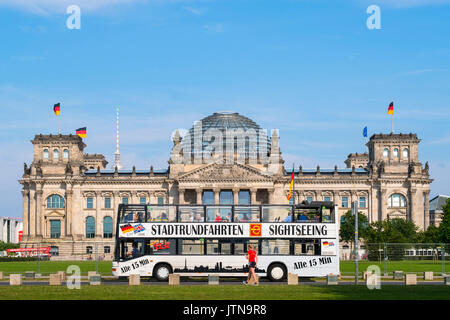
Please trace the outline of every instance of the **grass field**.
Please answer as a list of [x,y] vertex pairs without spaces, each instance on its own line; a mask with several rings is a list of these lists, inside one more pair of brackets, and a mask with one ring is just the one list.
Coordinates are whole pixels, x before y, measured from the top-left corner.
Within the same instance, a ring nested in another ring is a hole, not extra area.
[[[87,275],[87,271],[96,271],[96,265],[95,261],[41,261],[39,264],[39,272],[37,262],[0,262],[0,271],[4,272],[4,274],[17,273],[23,273],[27,271],[32,271],[46,275],[60,271],[65,271],[69,265],[76,265],[80,267],[81,273]],[[393,271],[400,270],[406,272],[415,272],[420,273],[426,271],[432,271],[436,273],[442,273],[442,261],[437,261],[426,260],[422,261],[391,261],[387,262],[387,270],[391,275]],[[342,261],[340,265],[341,275],[353,275],[355,268],[353,261]],[[112,265],[110,261],[99,261],[97,265],[98,272],[104,275],[111,275],[111,267]],[[359,271],[361,272],[366,270],[368,266],[373,265],[379,266],[382,274],[384,271],[384,263],[382,263],[371,261],[363,261],[359,263]],[[450,274],[450,261],[446,261],[445,268],[445,273]]]
[[446,286],[384,286],[379,290],[370,290],[363,286],[354,286],[350,285],[340,286],[318,286],[302,285],[298,286],[276,285],[261,285],[257,287],[253,287],[238,285],[214,286],[203,285],[189,286],[142,286],[102,285],[100,286],[83,286],[79,289],[69,289],[63,286],[59,287],[51,286],[24,286],[16,287],[4,286],[0,287],[0,300],[24,300],[28,299],[37,300],[97,300],[116,299],[125,300],[129,299],[136,300],[259,300],[393,300],[450,300],[450,288]]

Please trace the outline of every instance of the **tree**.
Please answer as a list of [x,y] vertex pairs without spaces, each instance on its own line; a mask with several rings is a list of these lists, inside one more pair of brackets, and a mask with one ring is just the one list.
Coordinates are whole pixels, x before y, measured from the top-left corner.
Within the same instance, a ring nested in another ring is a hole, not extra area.
[[441,222],[439,226],[440,241],[443,243],[450,243],[450,197],[442,208],[443,212],[443,217]]
[[[411,221],[407,221],[400,218],[393,219],[387,219],[382,221],[378,221],[371,224],[370,225],[366,233],[366,247],[368,251],[368,260],[380,260],[380,255],[384,255],[384,250],[382,254],[378,244],[383,243],[409,243],[416,242],[418,238],[418,227]],[[394,246],[388,246],[386,253],[390,260],[399,260],[403,258],[404,254],[405,246],[399,245]]]
[[0,241],[0,251],[5,251],[6,249],[10,249],[19,248],[20,246],[19,244],[7,243],[6,243],[2,241]]
[[[339,231],[340,241],[345,242],[350,242],[352,249],[354,244],[355,236],[355,218],[352,214],[352,210],[348,210],[341,218],[340,230]],[[359,239],[365,239],[368,226],[368,221],[366,216],[360,212],[358,212],[358,233]]]

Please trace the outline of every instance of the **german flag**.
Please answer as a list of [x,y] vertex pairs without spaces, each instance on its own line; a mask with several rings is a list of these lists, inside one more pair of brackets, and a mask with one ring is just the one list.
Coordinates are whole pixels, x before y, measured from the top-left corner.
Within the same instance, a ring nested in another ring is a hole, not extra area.
[[393,103],[392,101],[389,105],[387,114],[389,114],[393,115],[394,113],[394,108]]
[[292,191],[294,183],[294,169],[293,169],[290,183],[289,192],[287,198],[287,199],[289,202],[292,195]]
[[133,227],[130,225],[125,225],[127,226],[120,227],[123,234],[133,231],[134,231],[134,227]]
[[60,103],[56,103],[58,104],[55,104],[53,110],[56,116],[60,116]]
[[80,128],[76,130],[76,134],[82,138],[86,138],[86,127],[82,127],[84,128]]

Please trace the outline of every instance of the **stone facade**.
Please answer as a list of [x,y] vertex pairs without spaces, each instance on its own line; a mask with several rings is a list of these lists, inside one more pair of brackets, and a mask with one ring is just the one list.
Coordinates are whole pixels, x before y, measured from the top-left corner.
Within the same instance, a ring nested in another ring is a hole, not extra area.
[[[173,146],[167,170],[154,170],[152,166],[146,170],[105,170],[107,162],[102,155],[89,155],[82,153],[86,146],[80,137],[71,135],[38,135],[31,141],[34,147],[34,158],[30,166],[24,165],[24,174],[21,180],[23,200],[23,247],[35,246],[39,242],[41,246],[51,246],[56,258],[86,259],[97,249],[100,257],[111,259],[113,255],[116,217],[118,204],[127,201],[131,204],[145,203],[152,204],[202,204],[204,191],[214,192],[214,203],[219,203],[222,190],[232,192],[234,204],[239,204],[240,191],[247,191],[251,204],[286,204],[292,169],[284,169],[277,132],[272,133],[271,138],[266,137],[268,160],[253,163],[244,156],[234,154],[231,161],[223,162],[214,156],[207,161],[189,161],[180,147],[184,139],[178,133],[173,136]],[[320,201],[335,201],[339,206],[339,218],[349,210],[352,201],[358,201],[361,212],[367,215],[369,222],[396,217],[413,220],[422,230],[429,225],[428,204],[429,186],[432,181],[429,177],[428,164],[423,167],[418,158],[418,146],[420,142],[416,134],[374,134],[367,144],[369,154],[351,154],[346,161],[347,169],[320,169],[307,170],[300,167],[295,169],[295,203],[307,200]],[[236,114],[217,113],[207,118],[225,128],[232,119],[238,127],[246,118]],[[112,234],[105,234],[105,222],[112,218]],[[88,216],[94,223],[94,230],[88,231],[86,227]],[[251,121],[244,124],[260,128]]]

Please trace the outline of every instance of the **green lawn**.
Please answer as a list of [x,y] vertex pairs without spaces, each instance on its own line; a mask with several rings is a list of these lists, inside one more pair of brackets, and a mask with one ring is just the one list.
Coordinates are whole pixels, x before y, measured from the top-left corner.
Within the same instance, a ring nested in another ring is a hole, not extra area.
[[298,286],[276,285],[262,285],[255,287],[236,285],[210,286],[206,285],[186,286],[160,286],[152,285],[148,286],[106,285],[99,286],[83,286],[79,289],[69,289],[64,286],[59,287],[51,286],[24,286],[16,287],[4,286],[0,287],[0,300],[19,300],[28,299],[51,300],[56,299],[61,300],[80,299],[84,300],[129,299],[162,300],[283,300],[385,300],[393,299],[412,300],[450,300],[450,288],[442,285],[438,286],[384,286],[379,290],[370,290],[363,286],[344,285],[338,286],[316,286],[302,285]]
[[[87,275],[87,271],[96,271],[96,265],[95,261],[41,261],[39,264],[39,272],[38,271],[38,262],[0,262],[0,271],[4,272],[4,274],[17,273],[23,273],[27,271],[32,271],[46,275],[60,271],[65,271],[69,265],[76,265],[80,267],[82,274]],[[442,273],[442,261],[437,261],[425,260],[423,261],[391,261],[387,262],[387,270],[391,275],[393,271],[400,270],[406,272],[415,272],[420,273],[426,271],[432,271],[436,273]],[[341,275],[353,275],[355,268],[353,261],[341,261],[340,265],[341,271]],[[99,261],[97,264],[98,271],[103,275],[111,275],[111,269],[112,265],[111,261]],[[363,261],[359,263],[359,271],[361,272],[366,270],[368,266],[373,265],[379,266],[382,274],[384,271],[384,262],[381,263],[373,261]],[[450,261],[446,261],[445,268],[446,273],[450,275]]]

